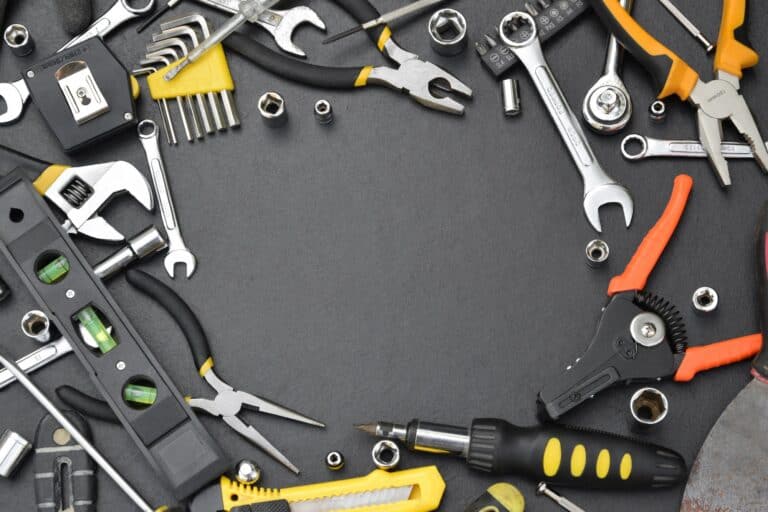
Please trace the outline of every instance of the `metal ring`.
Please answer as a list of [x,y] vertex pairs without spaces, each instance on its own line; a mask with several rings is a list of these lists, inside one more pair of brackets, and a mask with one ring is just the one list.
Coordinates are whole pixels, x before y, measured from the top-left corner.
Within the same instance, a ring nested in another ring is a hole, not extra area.
[[398,445],[392,441],[384,439],[377,442],[372,449],[372,456],[374,463],[378,469],[389,470],[396,468],[400,461],[400,450]]
[[638,390],[633,394],[630,400],[630,410],[633,417],[637,422],[643,425],[649,426],[657,424],[663,421],[668,414],[669,406],[668,399],[660,390],[650,387],[646,387]]
[[[138,136],[143,139],[147,139],[155,137],[157,133],[157,124],[153,120],[149,119],[145,119],[138,123],[137,128]],[[145,132],[144,128],[151,125],[151,132]]]
[[[516,48],[524,47],[529,45],[531,41],[535,40],[538,36],[538,29],[535,21],[533,17],[526,13],[517,11],[507,14],[501,21],[499,27],[499,34],[504,44]],[[524,19],[531,26],[531,34],[524,41],[518,42],[514,41],[508,37],[506,33],[507,27],[512,21],[518,19]]]
[[130,5],[130,0],[121,0],[121,3],[124,9],[133,14],[140,15],[146,14],[153,10],[156,0],[147,0],[147,5],[137,8]]
[[[630,134],[623,138],[621,145],[621,152],[625,159],[632,160],[640,160],[646,157],[648,146],[646,137],[636,134]],[[630,153],[629,148],[630,143],[640,143],[640,150],[636,153]]]

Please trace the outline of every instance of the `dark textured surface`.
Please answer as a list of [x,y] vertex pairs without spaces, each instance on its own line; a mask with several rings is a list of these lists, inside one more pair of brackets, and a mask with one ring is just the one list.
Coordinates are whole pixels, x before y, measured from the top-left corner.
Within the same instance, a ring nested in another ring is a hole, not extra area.
[[[480,416],[498,416],[520,424],[534,423],[536,391],[584,349],[595,327],[609,277],[620,271],[667,201],[675,172],[689,172],[697,180],[685,218],[649,284],[652,289],[676,302],[686,316],[692,345],[755,332],[757,325],[753,279],[753,225],[768,184],[753,162],[732,163],[734,187],[722,194],[705,161],[622,161],[618,138],[590,137],[605,169],[630,188],[637,208],[632,229],[624,230],[618,209],[603,212],[604,236],[613,253],[602,271],[587,268],[582,249],[594,236],[581,211],[581,182],[528,78],[520,71],[523,116],[512,121],[502,117],[498,87],[470,51],[457,58],[441,58],[430,50],[423,17],[398,26],[402,45],[452,70],[476,90],[464,119],[429,111],[392,92],[378,88],[349,92],[320,91],[279,80],[236,57],[231,58],[243,128],[196,144],[163,149],[185,237],[200,261],[193,280],[176,280],[175,289],[195,308],[208,332],[219,373],[230,382],[328,422],[325,432],[256,414],[244,415],[304,470],[297,479],[215,419],[202,419],[233,458],[252,457],[264,468],[264,485],[282,487],[368,473],[372,441],[351,428],[352,423],[378,419],[405,421],[413,417],[462,424]],[[672,403],[666,423],[642,437],[678,450],[691,462],[718,414],[747,381],[747,364],[702,374],[691,384],[660,383]],[[178,329],[165,312],[118,279],[108,286],[183,392],[206,394]],[[606,35],[591,14],[548,46],[547,56],[567,96],[577,108],[602,67]],[[146,170],[145,158],[135,137],[127,132],[76,158],[66,158],[32,105],[15,127],[0,127],[0,141],[45,158],[82,164],[123,158]],[[651,125],[645,112],[653,96],[649,78],[629,59],[625,74],[638,110],[628,131],[663,137],[695,138],[695,121],[689,106],[672,101],[666,125]],[[120,428],[91,422],[97,444],[153,504],[163,504],[169,496]],[[561,491],[590,512],[678,510],[681,488],[660,492],[610,493],[581,490]],[[459,461],[404,453],[405,466],[438,463],[448,485],[442,511],[456,512],[498,479],[472,473]],[[628,387],[609,390],[564,418],[570,423],[629,434]],[[362,33],[335,45],[321,46],[322,34],[308,27],[297,34],[313,61],[340,65],[382,61]],[[68,40],[49,3],[32,0],[16,4],[7,19],[27,24],[36,39],[38,59]],[[708,76],[710,65],[701,48],[656,2],[638,2],[636,13]],[[15,276],[0,269],[15,295],[0,307],[0,347],[16,357],[36,347],[18,333],[19,318],[34,304]],[[43,412],[20,387],[0,391],[0,424],[30,437]],[[15,481],[0,481],[0,511],[14,512],[33,508],[32,464],[26,464]],[[509,2],[458,0],[453,5],[467,15],[472,40],[509,10]],[[72,356],[35,375],[34,380],[50,394],[61,383],[94,390]],[[290,120],[283,130],[268,130],[257,116],[256,99],[267,90],[278,90],[286,99]],[[160,221],[123,199],[105,214],[129,235]],[[763,67],[747,74],[743,87],[765,132],[768,77]],[[713,39],[717,31],[721,3],[680,0],[676,2]],[[130,26],[109,37],[109,45],[128,65],[136,62],[149,35],[139,38]],[[690,295],[701,284],[715,287],[722,301],[716,316],[701,318],[690,313]],[[102,473],[98,510],[126,512],[134,509]],[[351,19],[326,0],[311,3],[324,16],[331,34],[352,24]],[[752,42],[759,51],[767,50],[766,10],[752,6]],[[555,504],[535,496],[533,482],[510,476],[527,498],[529,511],[557,511]],[[312,104],[321,97],[331,100],[337,119],[332,127],[319,126],[312,116]],[[0,80],[12,81],[26,64],[2,49]],[[329,450],[342,450],[348,462],[342,474],[329,473],[322,460]],[[84,241],[78,244],[94,263],[113,248]],[[188,0],[169,13],[168,18],[201,8]],[[168,282],[158,258],[143,268]],[[156,108],[144,98],[139,110],[156,118]],[[397,7],[399,0],[378,0],[381,10]],[[96,0],[96,13],[104,12],[110,0]]]
[[93,19],[93,14],[92,12],[93,4],[92,0],[57,0],[56,4],[59,11],[62,26],[66,34],[72,36],[76,36],[85,30],[91,23]]

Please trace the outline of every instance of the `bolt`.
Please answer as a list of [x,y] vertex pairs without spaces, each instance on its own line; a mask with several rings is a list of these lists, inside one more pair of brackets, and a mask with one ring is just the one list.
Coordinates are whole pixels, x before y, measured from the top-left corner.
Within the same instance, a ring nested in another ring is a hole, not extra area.
[[619,100],[618,96],[615,91],[608,89],[602,92],[601,92],[597,99],[597,105],[603,109],[605,113],[609,113],[614,110],[619,106]]
[[539,495],[545,495],[555,502],[568,512],[585,512],[584,510],[573,503],[569,500],[559,495],[550,489],[548,487],[545,482],[540,482],[537,487],[536,494]]
[[645,323],[641,328],[641,334],[646,338],[652,338],[656,335],[657,331],[656,327],[654,324],[650,323]]

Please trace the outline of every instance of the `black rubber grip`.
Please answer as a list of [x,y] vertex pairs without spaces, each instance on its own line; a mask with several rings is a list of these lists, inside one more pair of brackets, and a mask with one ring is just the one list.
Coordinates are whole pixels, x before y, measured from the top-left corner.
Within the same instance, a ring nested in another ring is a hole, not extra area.
[[761,330],[763,337],[763,348],[753,361],[752,365],[753,371],[757,373],[764,379],[768,379],[768,351],[765,350],[765,341],[768,334],[768,201],[761,208],[756,239],[757,244],[757,271],[759,296],[758,301],[760,313],[760,318]]
[[685,461],[678,453],[659,446],[600,431],[565,427],[554,425],[535,427],[519,427],[498,419],[478,419],[473,422],[470,432],[470,446],[467,458],[470,467],[495,474],[515,474],[557,485],[619,490],[670,487],[685,481],[687,474]]
[[174,319],[184,334],[191,350],[198,371],[211,356],[210,346],[206,335],[201,324],[191,309],[175,291],[154,277],[142,271],[134,269],[130,269],[125,272],[127,282],[139,291],[151,298],[167,310]]
[[55,4],[57,5],[59,14],[62,21],[62,25],[66,33],[72,36],[76,36],[82,33],[88,28],[91,23],[93,18],[92,9],[92,0],[56,0]]
[[350,89],[355,87],[355,83],[363,68],[337,67],[318,66],[287,57],[270,49],[246,35],[238,33],[233,33],[223,43],[226,48],[239,54],[266,70],[284,78],[300,83],[318,87],[334,89]]
[[605,3],[606,0],[588,0],[598,17],[606,27],[633,56],[651,76],[659,91],[663,89],[667,81],[673,63],[672,59],[665,55],[654,56],[647,53],[622,26],[616,19]]
[[230,512],[291,512],[291,508],[289,502],[285,500],[278,500],[274,501],[240,506],[232,508]]
[[111,423],[120,424],[119,420],[112,409],[106,402],[88,395],[68,385],[58,387],[55,391],[61,401],[69,407],[86,416]]
[[[361,25],[364,23],[380,17],[379,11],[367,0],[335,0],[336,3],[346,11]],[[367,31],[368,35],[374,43],[378,43],[381,34],[386,26],[377,26]]]

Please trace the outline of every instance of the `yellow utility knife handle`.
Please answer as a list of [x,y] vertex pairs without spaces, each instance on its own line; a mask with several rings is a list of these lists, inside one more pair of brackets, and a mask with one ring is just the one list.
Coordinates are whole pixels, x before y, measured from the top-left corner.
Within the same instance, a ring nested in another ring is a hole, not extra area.
[[619,0],[589,0],[599,18],[624,46],[643,66],[652,76],[654,80],[661,89],[658,98],[664,98],[674,94],[678,96],[683,100],[687,99],[699,80],[699,74],[676,54],[661,43],[651,35],[620,5]]
[[747,0],[724,0],[722,17],[714,63],[715,71],[721,70],[742,79],[742,70],[754,67],[759,61],[759,55],[752,49],[738,40],[748,42],[746,21],[747,9]]
[[413,488],[409,500],[384,504],[343,508],[344,512],[430,512],[436,510],[439,506],[445,490],[445,483],[436,466],[426,466],[412,469],[391,472],[376,470],[366,476],[280,489],[271,489],[242,484],[231,480],[226,477],[221,477],[220,484],[222,502],[226,512],[241,506],[284,500],[289,503],[313,500],[320,500],[353,495],[363,495],[368,492],[409,486]]

